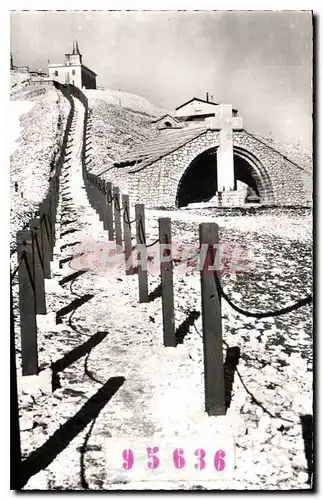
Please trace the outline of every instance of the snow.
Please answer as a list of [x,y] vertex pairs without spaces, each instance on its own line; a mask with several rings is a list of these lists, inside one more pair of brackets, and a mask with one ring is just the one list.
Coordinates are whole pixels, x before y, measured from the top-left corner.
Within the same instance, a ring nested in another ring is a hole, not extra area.
[[36,103],[32,101],[10,101],[9,124],[9,136],[10,140],[9,145],[10,156],[18,148],[19,144],[18,142],[21,134],[22,129],[20,123],[20,117],[28,112]]
[[[11,205],[10,228],[11,238],[10,245],[12,253],[16,245],[16,232],[28,224],[30,219],[34,216],[39,204],[45,196],[48,189],[48,181],[50,176],[51,168],[55,162],[57,153],[62,144],[64,130],[69,109],[68,101],[53,88],[45,94],[32,101],[10,101],[10,145],[11,149],[10,166],[10,183]],[[17,192],[14,184],[17,183]]]

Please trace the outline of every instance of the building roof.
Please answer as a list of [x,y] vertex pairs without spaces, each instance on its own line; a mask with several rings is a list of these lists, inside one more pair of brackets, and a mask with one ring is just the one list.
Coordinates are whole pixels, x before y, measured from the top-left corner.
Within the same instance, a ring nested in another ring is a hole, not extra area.
[[[207,132],[209,130],[204,126],[194,127],[195,128],[169,129],[169,133],[160,135],[151,140],[144,143],[134,150],[125,155],[122,160],[113,163],[115,167],[124,168],[129,173],[134,173],[141,170],[178,149],[193,140]],[[252,135],[244,129],[242,131],[281,155],[287,160],[302,170],[309,171],[309,166],[306,166],[299,161],[295,161],[290,155],[274,146],[268,141],[260,136]]]
[[[176,111],[177,111],[188,104],[194,101],[195,100],[204,103],[217,106],[221,103],[219,103],[213,102],[198,98],[194,97],[193,98],[177,107],[175,110]],[[233,108],[233,111],[237,112],[239,111],[235,108]]]
[[204,126],[199,127],[177,129],[166,134],[162,134],[143,144],[135,150],[131,152],[120,161],[114,163],[115,166],[120,167],[134,167],[128,170],[129,173],[137,172],[172,152],[201,135],[207,132],[207,128]]
[[196,118],[203,119],[205,119],[209,117],[214,117],[214,113],[202,113],[204,114],[192,115],[193,114],[188,115],[184,115],[178,116],[178,121],[179,123],[188,122],[196,120]]
[[168,113],[164,115],[160,117],[159,117],[152,121],[152,123],[157,123],[162,120],[168,117],[177,122],[179,122],[179,119],[173,116],[169,113]]

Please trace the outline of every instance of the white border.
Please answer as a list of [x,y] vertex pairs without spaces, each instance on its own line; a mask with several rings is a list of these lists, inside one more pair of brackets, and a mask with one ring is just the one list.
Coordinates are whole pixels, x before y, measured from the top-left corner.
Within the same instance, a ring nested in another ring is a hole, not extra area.
[[[313,10],[315,15],[319,15],[322,11],[321,2],[309,2],[305,0],[279,0],[261,0],[246,1],[240,0],[213,1],[207,0],[191,1],[185,0],[90,0],[64,0],[49,1],[39,0],[13,0],[9,2],[3,2],[0,8],[1,58],[2,65],[1,92],[1,129],[2,153],[5,149],[6,114],[2,111],[8,107],[8,101],[10,81],[8,69],[9,65],[10,41],[9,35],[10,25],[9,11],[16,10],[173,10],[283,10]],[[1,268],[0,273],[2,286],[1,291],[1,305],[6,319],[2,322],[1,363],[1,400],[2,404],[1,423],[2,438],[1,442],[2,460],[1,491],[5,499],[9,494],[9,431],[9,350],[9,296],[6,280],[8,276],[9,222],[9,178],[8,157],[4,156],[1,163],[1,169],[5,176],[1,183],[1,194],[0,198],[2,215],[1,254]],[[320,102],[318,83],[319,83],[322,64],[321,50],[319,49],[322,22],[319,18],[317,34],[317,49],[316,54],[317,76],[317,103]],[[317,125],[317,160],[316,169],[318,174],[316,178],[317,184],[316,193],[322,185],[321,179],[322,169],[319,147],[322,142],[321,128]],[[321,322],[318,315],[316,329],[317,336],[316,349],[316,357],[320,353]],[[317,261],[317,311],[322,310],[321,297],[319,293],[319,287],[320,267]],[[322,204],[317,199],[316,214],[317,225],[323,219]],[[317,259],[322,245],[322,234],[318,233],[316,253]],[[321,123],[321,106],[316,109],[316,123]],[[316,437],[317,449],[317,458],[320,454],[319,439],[317,433]],[[115,497],[114,492],[109,492],[109,497]],[[321,380],[321,373],[318,373],[318,384]],[[318,460],[316,476],[319,477]],[[169,494],[176,499],[175,494]],[[321,400],[317,396],[317,403]],[[216,492],[216,496],[223,494]]]

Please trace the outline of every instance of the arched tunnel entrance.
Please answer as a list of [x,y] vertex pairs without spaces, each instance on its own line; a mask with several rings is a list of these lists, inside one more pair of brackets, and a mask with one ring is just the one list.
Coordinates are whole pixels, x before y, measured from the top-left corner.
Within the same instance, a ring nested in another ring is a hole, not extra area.
[[[177,193],[176,206],[180,208],[186,206],[191,203],[206,202],[215,196],[217,189],[217,148],[213,148],[198,155],[191,163],[184,173],[180,181]],[[234,152],[234,167],[235,191],[239,186],[238,181],[244,184],[248,187],[246,198],[247,203],[249,198],[253,201],[259,201],[259,192],[257,184],[252,172],[252,167],[249,162],[238,154]]]

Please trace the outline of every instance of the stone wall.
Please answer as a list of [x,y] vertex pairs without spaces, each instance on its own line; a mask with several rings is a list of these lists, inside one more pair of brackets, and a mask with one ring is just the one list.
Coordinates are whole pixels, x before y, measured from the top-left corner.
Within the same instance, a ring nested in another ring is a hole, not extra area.
[[[104,177],[120,187],[121,192],[129,194],[132,203],[142,202],[148,207],[175,207],[177,195],[181,180],[185,172],[193,160],[200,154],[208,150],[219,146],[219,132],[208,130],[202,135],[152,164],[134,173],[130,171],[135,167],[113,168]],[[307,174],[302,169],[246,131],[234,131],[233,136],[234,153],[242,157],[247,161],[258,188],[260,197],[260,201],[263,205],[294,206],[307,206],[312,204],[310,189],[304,187],[304,179]]]

